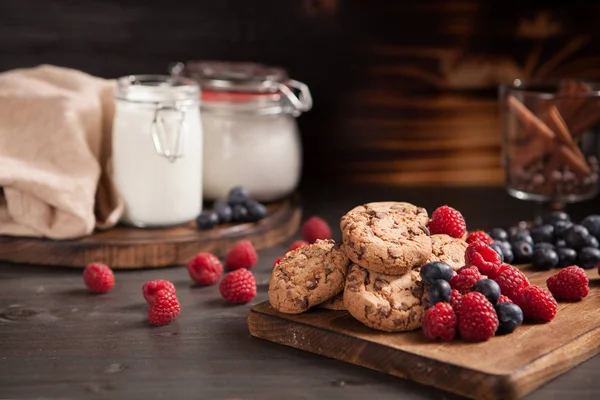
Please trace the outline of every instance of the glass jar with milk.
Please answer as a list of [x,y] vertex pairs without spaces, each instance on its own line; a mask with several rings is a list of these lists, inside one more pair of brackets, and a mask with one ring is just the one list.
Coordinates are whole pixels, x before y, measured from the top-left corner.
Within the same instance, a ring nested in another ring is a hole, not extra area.
[[126,206],[122,222],[139,227],[166,227],[185,223],[196,218],[202,209],[203,132],[199,110],[200,88],[194,81],[185,78],[159,75],[134,75],[118,78],[115,96],[115,112],[112,139],[113,176],[118,191]]
[[226,198],[230,189],[236,186],[244,186],[255,200],[267,202],[283,198],[295,190],[300,178],[302,166],[302,146],[295,117],[312,108],[312,99],[308,87],[303,83],[289,79],[285,70],[261,64],[249,63],[206,61],[197,61],[184,64],[178,63],[172,66],[171,73],[175,75],[179,74],[194,79],[202,89],[201,109],[204,133],[204,196],[209,199]]

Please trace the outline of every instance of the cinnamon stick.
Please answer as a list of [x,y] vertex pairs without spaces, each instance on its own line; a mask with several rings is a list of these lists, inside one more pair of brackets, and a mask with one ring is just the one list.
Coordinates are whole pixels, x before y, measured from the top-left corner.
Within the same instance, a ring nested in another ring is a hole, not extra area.
[[560,84],[560,88],[558,92],[559,97],[555,103],[563,118],[569,127],[574,121],[574,116],[585,103],[585,94],[592,91],[589,86],[571,79],[563,79]]
[[554,127],[554,131],[557,135],[558,140],[570,148],[585,165],[585,157],[581,151],[579,147],[573,140],[572,136],[566,123],[562,117],[560,113],[556,107],[552,107],[550,110],[550,119]]
[[509,108],[523,125],[526,131],[532,133],[541,135],[551,140],[554,139],[555,135],[553,131],[539,118],[534,114],[522,103],[513,96],[512,95],[508,97],[507,101]]
[[566,164],[568,164],[573,172],[580,177],[583,177],[587,175],[591,172],[587,164],[582,160],[570,149],[562,143],[557,145],[557,149],[556,150]]
[[590,97],[575,115],[573,118],[573,122],[570,126],[574,138],[579,138],[583,132],[594,126],[600,122],[600,98]]

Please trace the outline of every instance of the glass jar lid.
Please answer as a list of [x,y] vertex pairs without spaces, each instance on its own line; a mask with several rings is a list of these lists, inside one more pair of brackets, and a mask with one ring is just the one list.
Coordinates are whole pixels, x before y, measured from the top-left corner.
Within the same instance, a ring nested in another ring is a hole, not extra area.
[[263,114],[270,114],[289,113],[295,116],[312,109],[312,99],[309,89],[304,83],[289,79],[287,72],[283,69],[256,63],[240,62],[206,61],[192,61],[185,64],[181,63],[174,63],[171,68],[171,75],[176,77],[185,76],[190,78],[197,82],[202,89],[202,108],[218,111],[248,112]]
[[116,99],[139,103],[168,104],[177,104],[182,105],[196,103],[199,101],[200,88],[194,80],[184,77],[164,75],[129,75],[118,78],[115,93]]

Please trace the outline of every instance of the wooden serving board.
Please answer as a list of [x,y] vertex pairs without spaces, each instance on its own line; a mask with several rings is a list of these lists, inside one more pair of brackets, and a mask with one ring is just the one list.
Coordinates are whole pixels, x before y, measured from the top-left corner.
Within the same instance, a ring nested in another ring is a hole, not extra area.
[[184,264],[198,252],[206,251],[222,257],[238,240],[249,239],[257,249],[269,247],[286,240],[297,232],[301,221],[301,210],[298,197],[294,196],[285,200],[268,205],[268,216],[257,223],[229,224],[216,227],[210,230],[198,230],[193,222],[183,226],[164,229],[143,229],[124,226],[118,226],[109,230],[96,232],[90,236],[74,240],[55,240],[39,238],[0,236],[0,261],[29,264],[75,267],[84,267],[91,262],[102,262],[114,269],[127,269],[174,266]]
[[[266,302],[254,306],[248,317],[249,330],[253,336],[281,344],[376,370],[475,399],[510,399],[519,398],[596,354],[600,351],[600,279],[595,269],[587,272],[590,279],[590,295],[580,302],[560,303],[556,318],[548,324],[525,324],[509,335],[495,337],[486,342],[470,343],[458,339],[452,342],[430,341],[419,330],[406,333],[386,333],[373,330],[356,321],[345,311],[334,311],[316,308],[299,315],[288,315],[277,312]],[[558,270],[527,273],[532,283],[545,287],[545,279]]]

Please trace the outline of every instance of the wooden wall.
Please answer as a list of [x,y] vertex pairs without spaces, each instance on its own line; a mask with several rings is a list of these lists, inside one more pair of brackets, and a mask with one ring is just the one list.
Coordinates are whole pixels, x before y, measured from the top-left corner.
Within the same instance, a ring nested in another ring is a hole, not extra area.
[[162,73],[173,60],[211,59],[256,61],[284,66],[293,77],[310,85],[315,99],[315,109],[300,118],[305,148],[305,178],[373,181],[394,184],[499,184],[503,178],[500,161],[500,138],[497,123],[496,85],[516,78],[579,77],[598,78],[600,74],[600,2],[574,0],[566,2],[529,1],[513,2],[462,0],[365,1],[323,0],[267,0],[154,2],[147,0],[9,0],[0,2],[0,70],[49,63],[71,67],[109,78],[131,73]]

